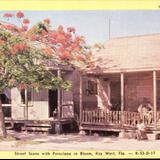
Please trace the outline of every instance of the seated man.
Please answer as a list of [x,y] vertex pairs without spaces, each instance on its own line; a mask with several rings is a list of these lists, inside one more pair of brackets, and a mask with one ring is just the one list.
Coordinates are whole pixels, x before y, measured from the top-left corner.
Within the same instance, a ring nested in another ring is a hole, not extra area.
[[138,108],[138,112],[140,113],[140,118],[145,121],[147,121],[148,124],[150,124],[152,120],[152,116],[153,108],[150,102],[145,98],[144,97],[142,104],[140,104]]
[[136,136],[138,140],[146,139],[147,135],[146,137],[146,128],[144,124],[142,118],[139,123],[137,125]]

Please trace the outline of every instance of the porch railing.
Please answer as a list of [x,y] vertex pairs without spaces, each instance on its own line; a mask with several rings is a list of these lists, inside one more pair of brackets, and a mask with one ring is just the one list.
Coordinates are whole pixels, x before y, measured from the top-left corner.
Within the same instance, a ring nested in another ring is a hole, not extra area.
[[136,126],[140,119],[140,114],[136,112],[134,112],[124,111],[124,125],[135,126]]
[[111,111],[107,112],[107,111],[98,110],[86,111],[84,110],[82,114],[82,123],[95,124],[120,124],[121,120],[121,112],[119,111]]
[[[104,125],[123,125],[121,124],[128,126],[136,126],[138,122],[139,122],[141,118],[145,124],[147,125],[151,125],[155,122],[153,122],[153,117],[152,113],[149,115],[148,115],[141,117],[141,115],[137,112],[123,111],[125,112],[119,111],[106,111],[98,109],[95,110],[83,110],[82,113],[82,124],[87,124]],[[160,112],[157,112],[157,122],[160,118]],[[123,115],[123,119],[122,117]]]

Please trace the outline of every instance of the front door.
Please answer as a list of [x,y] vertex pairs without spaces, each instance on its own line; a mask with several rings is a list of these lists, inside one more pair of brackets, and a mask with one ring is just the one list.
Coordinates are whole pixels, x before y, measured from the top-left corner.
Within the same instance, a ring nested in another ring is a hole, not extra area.
[[111,82],[110,85],[110,98],[112,106],[112,110],[120,110],[121,103],[120,88],[120,81],[114,81],[116,82]]
[[49,117],[53,117],[53,113],[57,108],[58,95],[58,91],[56,90],[49,90]]

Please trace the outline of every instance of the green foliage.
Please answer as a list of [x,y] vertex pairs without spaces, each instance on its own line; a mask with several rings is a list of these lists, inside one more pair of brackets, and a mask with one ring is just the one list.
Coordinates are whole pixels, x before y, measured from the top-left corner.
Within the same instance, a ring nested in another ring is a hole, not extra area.
[[66,90],[68,90],[72,87],[69,81],[64,81],[62,78],[56,77],[52,71],[47,69],[46,61],[50,58],[46,56],[41,49],[37,48],[34,43],[17,35],[9,32],[9,31],[3,29],[1,30],[0,31],[0,40],[5,42],[0,45],[0,91],[7,87],[9,88],[16,87],[23,88],[23,87],[36,89],[34,90],[38,91],[38,90],[43,88],[50,89],[55,89],[62,88]]

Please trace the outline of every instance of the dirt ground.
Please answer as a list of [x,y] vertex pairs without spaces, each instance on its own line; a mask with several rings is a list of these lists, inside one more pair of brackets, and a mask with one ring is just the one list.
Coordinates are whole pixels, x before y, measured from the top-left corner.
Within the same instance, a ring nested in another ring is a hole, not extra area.
[[19,133],[11,131],[10,130],[9,135],[13,135],[17,139],[4,140],[6,141],[2,140],[0,142],[0,150],[2,151],[6,151],[29,150],[58,150],[89,150],[160,150],[160,140],[143,140],[139,141],[135,139],[131,139],[121,138],[114,136],[94,136],[96,135],[91,136],[75,134],[50,135],[44,134],[37,134]]

